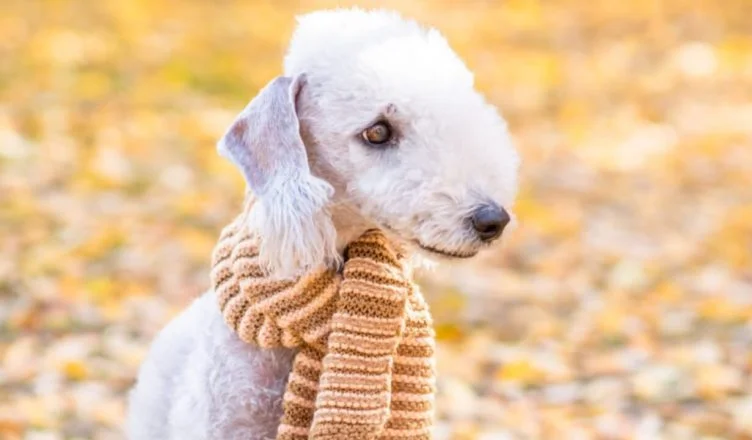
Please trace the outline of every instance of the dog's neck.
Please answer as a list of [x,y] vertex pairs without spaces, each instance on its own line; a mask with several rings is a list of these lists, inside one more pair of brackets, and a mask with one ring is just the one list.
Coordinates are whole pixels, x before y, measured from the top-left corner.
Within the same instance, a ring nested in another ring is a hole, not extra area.
[[413,252],[409,244],[389,230],[385,230],[363,216],[356,208],[345,203],[334,203],[330,208],[337,235],[336,245],[338,253],[343,254],[348,244],[362,236],[368,229],[381,229],[384,234],[390,239],[390,241],[401,248],[411,262],[413,267],[423,267],[431,263],[427,260],[421,258]]
[[347,245],[354,240],[361,236],[364,232],[377,226],[365,219],[355,208],[345,204],[334,203],[330,210],[337,235],[336,243],[338,252],[342,253]]

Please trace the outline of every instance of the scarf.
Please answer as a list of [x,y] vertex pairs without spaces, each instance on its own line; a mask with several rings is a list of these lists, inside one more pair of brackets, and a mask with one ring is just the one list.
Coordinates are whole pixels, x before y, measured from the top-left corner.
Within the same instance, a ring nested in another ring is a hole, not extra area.
[[245,228],[241,216],[223,230],[213,254],[211,278],[224,319],[243,341],[264,348],[283,347],[297,349],[283,399],[283,414],[276,438],[280,440],[327,439],[359,440],[364,439],[430,439],[435,387],[434,344],[435,337],[428,308],[417,286],[411,281],[411,270],[404,256],[380,231],[370,230],[347,246],[343,271],[325,270],[313,271],[295,279],[279,279],[267,275],[258,260],[259,238]]

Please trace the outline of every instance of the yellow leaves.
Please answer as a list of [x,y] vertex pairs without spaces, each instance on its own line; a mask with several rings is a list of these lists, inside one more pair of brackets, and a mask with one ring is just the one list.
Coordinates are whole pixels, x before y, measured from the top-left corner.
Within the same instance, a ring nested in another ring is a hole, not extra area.
[[66,67],[82,63],[85,59],[84,46],[84,40],[81,34],[70,30],[53,29],[39,35],[35,41],[36,47],[32,47],[33,50],[43,57],[43,59],[48,60],[55,64],[61,65]]
[[719,224],[716,232],[710,241],[709,246],[719,258],[726,262],[730,266],[742,270],[752,267],[752,204],[747,204],[738,206],[727,212],[723,222]]
[[475,424],[468,422],[460,422],[455,429],[452,434],[452,438],[455,440],[477,440],[479,433],[479,429]]
[[[213,196],[213,194],[208,192],[192,192],[188,191],[176,195],[170,204],[171,209],[178,215],[182,217],[189,217],[193,215],[197,215],[203,212],[206,212],[213,208],[215,203],[217,202]],[[242,205],[242,198],[238,198],[237,203],[238,205]],[[239,209],[233,214],[237,215],[240,211]]]
[[561,200],[544,200],[524,192],[518,198],[514,207],[514,211],[518,218],[519,223],[524,225],[524,230],[533,229],[538,237],[565,239],[580,230],[581,224],[584,216],[581,211]]
[[434,320],[434,326],[437,339],[442,341],[451,342],[457,342],[463,340],[467,334],[467,330],[463,325],[461,319],[467,303],[468,299],[466,294],[454,288],[445,288],[436,293],[431,299],[431,310]]
[[68,360],[63,362],[60,368],[61,372],[67,379],[76,381],[86,379],[89,375],[89,371],[87,367],[83,361],[77,360]]
[[108,145],[102,145],[96,149],[91,163],[92,179],[94,179],[94,185],[98,188],[117,187],[127,182],[131,177],[132,172],[130,164],[130,159],[124,155],[121,148]]
[[595,321],[596,327],[598,334],[607,337],[623,335],[628,311],[623,308],[623,305],[617,304],[610,305],[597,313]]
[[[477,86],[500,108],[523,158],[519,196],[513,209],[519,227],[505,236],[499,251],[488,250],[482,264],[506,267],[502,277],[478,267],[483,283],[457,273],[430,298],[440,347],[439,376],[460,383],[438,397],[453,410],[440,416],[451,439],[552,438],[631,438],[641,422],[620,408],[635,408],[649,415],[656,402],[667,402],[675,411],[659,436],[671,438],[711,435],[693,420],[691,436],[670,431],[690,418],[680,402],[689,397],[700,414],[722,406],[747,421],[752,403],[740,409],[734,399],[752,365],[745,328],[752,318],[748,296],[752,251],[752,44],[749,5],[744,2],[695,2],[688,13],[703,19],[679,33],[672,31],[687,13],[687,2],[642,0],[619,2],[515,0],[499,2],[356,0],[353,4],[395,8],[441,30],[474,72]],[[340,5],[336,0],[297,2],[240,1],[175,3],[165,0],[48,1],[3,0],[0,31],[0,76],[0,371],[0,439],[31,438],[30,427],[67,437],[100,438],[104,427],[120,425],[124,415],[122,394],[157,331],[208,285],[207,269],[212,246],[222,225],[239,212],[245,182],[233,165],[216,155],[215,142],[238,112],[268,80],[281,73],[284,49],[298,12]],[[545,389],[552,384],[571,385],[588,403],[551,404],[526,386]],[[713,341],[712,363],[694,348],[703,337]],[[464,296],[462,285],[485,286],[480,296]],[[716,437],[735,431],[713,421]],[[28,397],[31,390],[52,391],[56,397]],[[475,322],[489,330],[482,337]],[[700,289],[698,278],[711,281]]]
[[213,248],[216,243],[217,238],[217,234],[212,231],[201,230],[194,228],[182,228],[176,232],[176,236],[187,252],[187,255],[199,262],[208,255],[210,255]]
[[0,210],[0,219],[9,222],[19,222],[39,215],[40,206],[38,202],[34,197],[29,188],[20,188],[14,192],[13,197],[6,201]]
[[187,63],[174,60],[167,64],[159,73],[159,80],[170,86],[178,90],[189,82],[193,75],[191,67]]
[[499,12],[507,16],[502,18],[502,22],[513,23],[521,29],[534,29],[540,27],[543,23],[544,9],[541,0],[513,0],[506,3],[504,8]]
[[59,422],[57,411],[59,408],[59,402],[54,398],[36,397],[24,396],[15,401],[14,409],[19,413],[24,415],[24,425],[28,426],[43,427],[50,429],[57,429]]
[[465,330],[459,325],[455,323],[436,323],[434,327],[437,340],[441,341],[450,342],[457,342],[462,340],[465,336]]
[[106,0],[101,2],[101,6],[106,13],[107,17],[114,21],[113,27],[119,32],[125,33],[128,36],[141,36],[147,32],[147,28],[149,21],[153,20],[153,15],[149,12],[155,8],[160,7],[164,11],[167,6],[162,2],[149,2],[142,0],[135,0],[126,2],[122,2],[117,0]]
[[718,51],[720,68],[734,72],[743,72],[752,68],[752,41],[740,35],[735,36],[726,36],[718,45]]
[[560,82],[562,74],[560,60],[555,56],[547,52],[532,52],[521,52],[513,55],[520,64],[520,68],[515,72],[510,74],[512,78],[513,83],[524,84],[533,84],[537,87],[542,87],[546,88],[554,86]]
[[563,130],[565,130],[569,139],[571,139],[574,147],[583,142],[590,131],[588,121],[592,114],[592,110],[588,102],[582,99],[574,98],[563,103],[559,111],[558,116],[561,122]]
[[698,394],[703,398],[714,400],[719,399],[732,392],[741,392],[743,387],[744,379],[738,370],[722,365],[708,365],[700,367],[696,372],[694,379]]
[[531,340],[547,340],[554,339],[562,335],[565,327],[561,322],[555,319],[544,319],[540,320],[536,320],[530,323],[530,330],[528,336]]
[[101,72],[91,71],[83,72],[78,76],[75,86],[75,92],[84,100],[93,100],[105,98],[110,93],[112,86],[112,80],[110,76]]
[[517,382],[526,385],[538,383],[545,377],[544,371],[538,368],[533,362],[528,359],[524,358],[512,361],[503,364],[496,373],[496,378],[501,381]]
[[683,297],[683,292],[681,288],[674,283],[666,281],[662,282],[652,290],[651,294],[655,300],[668,304],[677,304]]
[[102,224],[99,230],[91,231],[91,237],[81,245],[72,251],[72,256],[80,258],[84,258],[93,260],[102,258],[125,243],[126,238],[122,230],[118,225],[108,224]]
[[457,317],[464,309],[468,301],[467,294],[453,288],[447,288],[436,294],[436,298],[432,301],[431,308],[432,313],[435,317],[448,316]]
[[44,30],[35,35],[29,43],[29,49],[26,54],[38,63],[54,68],[65,69],[74,68],[97,62],[108,61],[112,54],[112,48],[108,39],[104,35],[78,29],[74,30],[60,27],[53,27]]
[[58,290],[59,295],[63,298],[68,301],[73,301],[79,298],[83,289],[81,287],[83,280],[70,274],[67,274],[60,277],[59,281]]
[[118,288],[116,281],[109,277],[98,277],[86,281],[84,285],[84,289],[87,293],[87,297],[94,302],[103,302],[115,295]]
[[699,317],[711,321],[730,324],[743,322],[748,319],[752,319],[752,306],[735,303],[724,297],[720,296],[713,296],[705,299],[699,302],[697,309]]

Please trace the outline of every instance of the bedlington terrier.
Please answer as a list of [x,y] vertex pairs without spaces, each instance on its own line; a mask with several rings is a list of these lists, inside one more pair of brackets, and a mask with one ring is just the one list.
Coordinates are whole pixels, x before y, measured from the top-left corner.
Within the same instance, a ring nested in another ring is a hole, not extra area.
[[[497,239],[510,220],[509,210],[516,192],[518,160],[503,120],[474,88],[472,74],[437,30],[427,29],[392,12],[348,9],[310,13],[300,17],[284,63],[284,75],[272,80],[241,113],[218,144],[218,151],[239,167],[257,199],[248,218],[264,239],[260,256],[273,272],[290,275],[325,264],[336,266],[345,245],[369,228],[378,227],[419,255],[452,258],[470,258]],[[131,440],[192,439],[274,439],[281,412],[281,400],[294,353],[289,349],[262,350],[240,341],[223,320],[213,292],[208,291],[171,322],[156,338],[130,395],[127,429]]]

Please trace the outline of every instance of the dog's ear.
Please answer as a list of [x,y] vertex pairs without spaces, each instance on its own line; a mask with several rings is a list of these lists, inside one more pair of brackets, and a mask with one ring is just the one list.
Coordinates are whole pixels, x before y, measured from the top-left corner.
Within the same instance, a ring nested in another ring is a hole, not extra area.
[[329,183],[311,174],[306,149],[300,135],[300,128],[296,110],[296,101],[305,83],[305,77],[301,75],[294,78],[278,77],[265,86],[236,119],[216,146],[220,155],[229,159],[241,170],[255,199],[248,217],[250,226],[261,237],[260,258],[275,275],[292,276],[321,265],[331,266],[339,261],[336,249],[336,234],[327,206],[334,190]]

